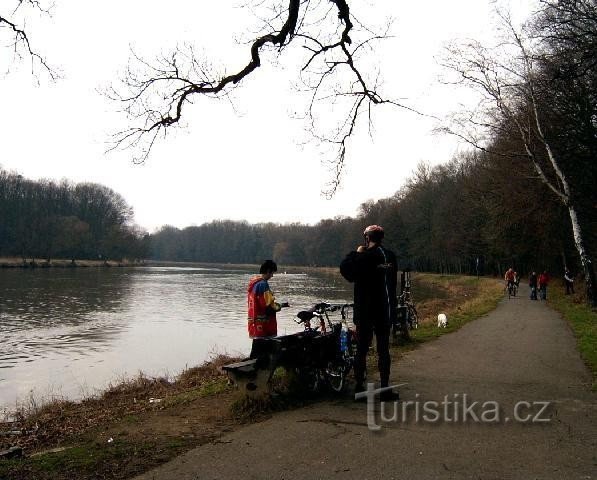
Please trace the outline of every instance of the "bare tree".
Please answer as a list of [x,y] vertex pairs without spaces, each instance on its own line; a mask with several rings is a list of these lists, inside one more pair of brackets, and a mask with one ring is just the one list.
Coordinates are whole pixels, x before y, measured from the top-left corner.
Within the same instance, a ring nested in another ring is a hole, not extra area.
[[31,62],[31,69],[33,74],[37,74],[38,68],[46,72],[53,81],[56,78],[57,74],[55,69],[50,66],[45,58],[32,43],[30,39],[30,33],[26,26],[26,19],[30,17],[35,13],[50,16],[51,5],[46,5],[43,0],[8,0],[8,2],[4,2],[0,11],[0,45],[4,46],[10,51],[12,51],[13,59],[8,62],[9,68],[11,64],[29,58]]
[[[305,116],[309,130],[317,140],[332,147],[335,153],[332,163],[333,177],[325,193],[332,196],[339,185],[349,140],[355,131],[360,116],[365,113],[370,122],[372,105],[390,104],[409,109],[401,103],[383,97],[379,92],[379,74],[359,68],[357,64],[364,54],[370,53],[373,42],[388,37],[388,28],[376,33],[364,26],[354,17],[350,7],[357,0],[261,0],[258,4],[270,6],[270,14],[262,17],[264,27],[250,43],[250,60],[232,73],[216,74],[206,61],[196,55],[192,46],[179,47],[170,54],[151,62],[134,55],[121,85],[110,90],[109,97],[123,104],[123,109],[131,121],[131,127],[115,135],[113,148],[133,148],[135,162],[142,163],[147,159],[156,140],[181,121],[185,107],[197,97],[226,98],[234,88],[261,66],[265,51],[281,57],[291,45],[299,47],[303,54],[297,77],[310,94]],[[334,104],[334,110],[342,112],[336,121],[319,121],[330,112],[321,112],[316,109],[326,102]]]
[[[588,253],[570,173],[564,170],[562,158],[556,152],[554,145],[558,135],[547,136],[546,131],[550,126],[545,120],[550,104],[559,92],[542,89],[542,54],[538,39],[527,35],[515,28],[509,16],[502,13],[500,17],[505,28],[506,38],[495,47],[491,48],[474,41],[450,45],[443,65],[455,75],[454,82],[476,90],[480,95],[479,108],[456,115],[452,124],[442,130],[456,135],[478,148],[495,154],[515,156],[530,162],[537,176],[566,208],[569,214],[574,241],[584,272],[589,302],[596,304],[594,268],[591,257]],[[491,151],[492,140],[512,134],[517,135],[524,152]]]

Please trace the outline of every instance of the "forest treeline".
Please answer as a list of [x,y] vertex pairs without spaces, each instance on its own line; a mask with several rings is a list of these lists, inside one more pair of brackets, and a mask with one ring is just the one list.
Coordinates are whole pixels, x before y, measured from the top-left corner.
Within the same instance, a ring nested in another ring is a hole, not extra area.
[[149,255],[149,238],[146,233],[132,224],[133,212],[122,196],[106,186],[93,183],[76,184],[65,180],[58,182],[47,180],[36,181],[27,179],[17,173],[0,169],[0,257],[13,256],[22,258],[25,263],[28,259],[41,258],[49,262],[53,258],[82,259],[142,259]]
[[[421,163],[410,179],[393,197],[362,203],[356,217],[339,217],[323,220],[313,226],[297,224],[253,224],[229,220],[212,222],[180,229],[167,225],[151,236],[151,257],[157,260],[200,262],[260,263],[267,258],[272,258],[283,265],[337,266],[345,254],[363,242],[362,231],[369,224],[382,224],[386,233],[385,244],[396,252],[401,268],[447,273],[498,274],[511,265],[525,273],[531,270],[547,269],[555,273],[561,271],[565,263],[580,272],[566,210],[554,200],[546,187],[529,175],[512,176],[513,163],[504,158],[483,154],[471,154],[433,168]],[[591,232],[590,245],[595,249],[597,225],[588,208],[586,212]]]

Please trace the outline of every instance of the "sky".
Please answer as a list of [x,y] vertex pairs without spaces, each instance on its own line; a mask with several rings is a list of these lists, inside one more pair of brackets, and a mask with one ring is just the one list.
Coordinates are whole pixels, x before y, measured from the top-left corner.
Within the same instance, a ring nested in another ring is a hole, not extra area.
[[[155,0],[105,0],[100,3],[77,0],[55,0],[51,16],[28,16],[27,23],[32,43],[62,74],[54,83],[42,74],[31,75],[30,62],[11,63],[9,73],[0,76],[0,166],[33,179],[47,178],[101,183],[119,192],[134,209],[136,223],[151,232],[165,224],[181,228],[218,219],[246,220],[250,222],[312,223],[339,215],[355,216],[361,203],[391,196],[402,187],[420,161],[434,165],[448,161],[466,147],[453,137],[434,135],[435,120],[388,106],[375,108],[372,133],[363,123],[350,141],[341,187],[330,201],[320,193],[332,177],[324,161],[331,159],[315,142],[305,142],[304,122],[293,114],[304,107],[304,98],[293,88],[298,67],[290,58],[278,65],[265,62],[234,91],[234,108],[227,102],[199,101],[185,108],[184,126],[158,143],[144,165],[133,164],[131,151],[106,152],[110,135],[128,125],[118,106],[100,93],[121,77],[132,51],[149,58],[170,50],[178,43],[189,42],[216,67],[226,67],[229,72],[240,69],[248,61],[248,47],[237,40],[249,38],[258,23],[238,0],[201,1],[173,0],[166,3]],[[486,39],[493,29],[495,0],[468,0],[401,2],[390,0],[355,0],[351,4],[353,14],[369,25],[382,25],[386,18],[393,17],[392,38],[384,41],[367,59],[383,73],[382,94],[399,100],[423,112],[441,117],[472,100],[437,82],[442,72],[437,60],[445,43],[456,38]],[[505,0],[501,3],[523,18],[534,3],[527,0]],[[7,49],[0,50],[0,67],[4,73],[11,54]]]

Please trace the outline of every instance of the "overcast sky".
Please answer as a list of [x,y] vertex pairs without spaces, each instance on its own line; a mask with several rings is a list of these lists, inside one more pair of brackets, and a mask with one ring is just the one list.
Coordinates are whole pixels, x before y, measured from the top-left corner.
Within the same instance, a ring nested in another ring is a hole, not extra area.
[[[237,70],[248,61],[247,47],[235,41],[256,27],[255,19],[238,6],[240,0],[197,1],[105,0],[101,3],[77,0],[56,0],[51,18],[28,18],[32,42],[64,76],[52,84],[42,74],[38,86],[26,62],[0,79],[0,165],[32,179],[45,178],[98,182],[115,189],[134,207],[136,222],[150,231],[165,224],[181,227],[217,219],[310,223],[338,215],[354,215],[362,201],[390,196],[400,188],[420,161],[429,161],[432,165],[450,160],[462,145],[452,138],[433,136],[433,121],[388,106],[375,109],[373,137],[362,127],[351,141],[341,188],[331,201],[319,194],[330,177],[317,144],[305,144],[304,123],[292,117],[302,99],[292,88],[297,70],[287,63],[281,67],[265,64],[243,83],[234,96],[236,111],[228,103],[199,102],[185,109],[185,127],[159,143],[145,165],[133,165],[130,152],[105,153],[108,135],[124,125],[122,115],[97,91],[117,79],[126,66],[131,48],[145,56],[167,51],[178,42],[191,42],[215,65]],[[352,7],[354,15],[371,25],[388,16],[394,17],[393,38],[384,42],[374,58],[384,77],[382,92],[428,113],[442,116],[463,100],[437,81],[440,70],[436,60],[444,43],[454,38],[486,38],[493,27],[495,1],[469,0],[402,2],[391,0],[357,0]],[[512,0],[504,3],[521,16],[530,10],[533,1]]]

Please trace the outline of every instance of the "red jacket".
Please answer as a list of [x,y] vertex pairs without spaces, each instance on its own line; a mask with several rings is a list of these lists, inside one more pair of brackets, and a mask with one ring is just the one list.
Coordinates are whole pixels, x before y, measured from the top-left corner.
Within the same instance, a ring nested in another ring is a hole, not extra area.
[[268,282],[260,276],[255,276],[250,281],[247,290],[248,314],[248,333],[251,338],[273,336],[277,336],[277,327],[276,312],[280,310],[280,305],[276,303],[273,293],[270,288]]
[[550,278],[548,274],[546,273],[541,273],[538,280],[539,286],[545,285],[546,286],[548,285]]

